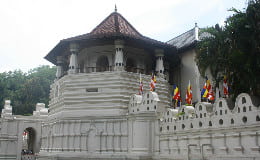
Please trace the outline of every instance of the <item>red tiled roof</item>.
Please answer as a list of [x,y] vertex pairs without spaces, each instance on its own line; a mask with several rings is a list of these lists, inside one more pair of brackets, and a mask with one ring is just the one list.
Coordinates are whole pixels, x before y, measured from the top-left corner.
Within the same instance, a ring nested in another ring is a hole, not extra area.
[[87,39],[94,37],[100,37],[108,35],[117,35],[133,37],[139,39],[141,39],[148,38],[143,36],[120,14],[117,12],[113,12],[106,18],[95,28],[90,32],[90,33],[74,37],[68,38],[69,39],[64,39],[64,41],[78,40]]
[[121,37],[130,38],[136,40],[140,40],[146,43],[163,47],[171,48],[174,46],[169,45],[169,44],[152,39],[144,36],[139,33],[122,15],[117,12],[113,12],[106,18],[95,28],[89,33],[69,38],[61,40],[49,53],[45,58],[55,64],[56,63],[54,58],[58,53],[59,55],[63,47],[69,44],[67,43],[73,41],[88,40],[98,38]]

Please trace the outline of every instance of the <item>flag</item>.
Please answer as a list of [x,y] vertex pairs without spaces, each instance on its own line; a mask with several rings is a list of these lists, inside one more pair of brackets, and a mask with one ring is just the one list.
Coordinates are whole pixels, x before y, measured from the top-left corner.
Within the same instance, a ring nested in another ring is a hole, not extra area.
[[223,87],[225,97],[226,96],[229,94],[229,90],[227,82],[227,78],[228,77],[224,76]]
[[155,91],[156,83],[156,76],[154,74],[153,72],[150,84],[150,91]]
[[207,87],[207,83],[206,81],[201,92],[201,97],[205,98],[206,97],[208,93]]
[[192,103],[192,90],[190,82],[190,80],[187,88],[186,97],[186,103],[191,105]]
[[201,92],[201,97],[206,98],[208,94],[208,89],[207,91],[208,86],[207,88],[208,80],[207,76],[205,77],[206,81]]
[[175,100],[176,105],[174,105],[179,107],[181,105],[181,101],[180,92],[177,86],[175,85],[174,84],[173,91],[173,98],[172,96],[173,100]]
[[206,75],[206,81],[201,92],[201,96],[204,98],[208,98],[210,100],[214,100],[214,96],[212,88],[210,81],[207,77]]
[[214,93],[212,87],[211,85],[208,91],[208,98],[207,96],[208,100],[213,101],[214,101],[215,97],[214,98]]
[[143,93],[143,84],[141,74],[140,72],[139,85],[139,95],[142,95]]
[[174,84],[173,91],[173,99],[176,100],[180,99],[180,93],[178,87],[175,85]]

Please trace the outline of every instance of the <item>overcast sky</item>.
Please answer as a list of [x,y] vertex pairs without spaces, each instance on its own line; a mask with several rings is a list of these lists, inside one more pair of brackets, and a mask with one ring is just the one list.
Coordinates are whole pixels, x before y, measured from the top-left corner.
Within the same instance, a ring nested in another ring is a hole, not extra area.
[[246,5],[246,0],[1,0],[0,3],[0,56],[0,72],[8,71],[12,71],[16,69],[20,69],[25,72],[41,65],[53,65],[43,58],[60,40],[74,36],[87,33],[93,29],[114,10],[115,3],[117,6],[118,12],[128,20],[141,34],[154,39],[165,42],[189,30],[194,27],[196,21],[199,27],[213,26],[217,23],[223,24],[224,20],[233,13],[226,11],[232,7],[242,10]]

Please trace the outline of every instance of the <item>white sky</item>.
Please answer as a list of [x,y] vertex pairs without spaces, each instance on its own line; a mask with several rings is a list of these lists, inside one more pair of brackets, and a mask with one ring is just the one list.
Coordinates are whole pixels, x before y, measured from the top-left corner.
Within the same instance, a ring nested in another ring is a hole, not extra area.
[[194,27],[196,21],[199,27],[213,26],[217,23],[222,23],[232,12],[226,11],[232,7],[242,9],[246,7],[246,0],[1,0],[0,3],[0,56],[0,72],[8,71],[12,71],[16,69],[20,69],[25,72],[38,66],[47,64],[53,65],[43,58],[60,40],[74,36],[87,33],[93,29],[114,10],[114,6],[116,3],[119,12],[142,34],[148,37],[165,42],[189,30]]

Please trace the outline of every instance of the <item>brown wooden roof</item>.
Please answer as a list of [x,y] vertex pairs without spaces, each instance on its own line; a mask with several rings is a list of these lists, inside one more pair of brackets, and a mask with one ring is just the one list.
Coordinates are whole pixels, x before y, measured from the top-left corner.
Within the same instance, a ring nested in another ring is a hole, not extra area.
[[119,38],[124,39],[130,39],[138,41],[142,43],[143,44],[151,45],[155,47],[164,48],[170,48],[174,50],[175,49],[172,45],[149,38],[142,35],[120,14],[117,12],[113,12],[106,18],[95,28],[89,33],[61,40],[48,54],[45,58],[51,62],[55,64],[56,64],[56,56],[61,55],[68,46],[70,42],[74,42],[94,40],[99,39],[115,39]]

